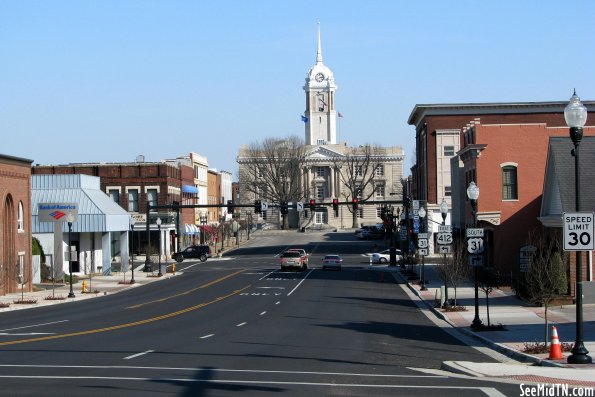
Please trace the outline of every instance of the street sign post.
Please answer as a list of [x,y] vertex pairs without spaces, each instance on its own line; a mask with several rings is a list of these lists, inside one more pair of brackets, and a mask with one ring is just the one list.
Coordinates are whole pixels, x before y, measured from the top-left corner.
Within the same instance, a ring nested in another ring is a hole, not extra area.
[[595,250],[594,232],[595,228],[595,224],[594,220],[595,216],[594,212],[578,212],[574,213],[563,213],[564,231],[564,251],[591,251]]
[[418,250],[419,255],[423,256],[427,256],[428,254],[428,249],[426,248],[422,248]]
[[451,252],[451,246],[449,245],[440,245],[439,248],[439,254],[450,254]]
[[481,255],[469,255],[468,257],[469,265],[473,267],[479,267],[483,266],[483,256]]

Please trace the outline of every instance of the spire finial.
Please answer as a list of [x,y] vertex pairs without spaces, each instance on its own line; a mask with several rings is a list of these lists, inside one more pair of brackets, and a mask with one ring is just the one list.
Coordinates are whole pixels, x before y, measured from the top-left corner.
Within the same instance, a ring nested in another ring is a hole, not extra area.
[[320,27],[320,22],[318,22],[317,25],[318,40],[317,53],[316,62],[318,63],[322,63],[322,55],[321,46]]

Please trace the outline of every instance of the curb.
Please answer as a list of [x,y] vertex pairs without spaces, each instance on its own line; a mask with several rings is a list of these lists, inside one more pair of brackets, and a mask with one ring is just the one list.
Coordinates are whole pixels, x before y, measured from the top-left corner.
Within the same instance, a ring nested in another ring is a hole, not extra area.
[[[393,272],[393,277],[398,278],[398,281],[405,283],[408,287],[428,309],[434,313],[434,315],[448,323],[453,329],[477,340],[481,342],[488,347],[510,358],[523,363],[528,363],[540,366],[566,368],[565,364],[549,361],[513,349],[505,345],[499,344],[472,331],[455,325],[445,314],[435,308],[435,307],[422,297],[418,290],[414,287],[398,272]],[[453,368],[452,372],[465,371],[464,373],[473,372],[450,362],[452,364],[447,364]],[[480,374],[472,376],[484,376]]]

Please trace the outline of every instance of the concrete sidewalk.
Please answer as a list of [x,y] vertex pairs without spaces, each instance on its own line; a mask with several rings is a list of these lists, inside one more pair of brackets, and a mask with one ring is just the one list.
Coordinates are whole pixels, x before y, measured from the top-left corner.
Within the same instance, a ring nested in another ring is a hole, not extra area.
[[[474,295],[474,287],[472,283],[463,284],[457,288],[457,305],[465,307],[465,311],[446,311],[440,308],[440,287],[442,283],[435,270],[438,264],[425,264],[426,291],[422,291],[419,283],[409,281],[399,266],[395,267],[376,265],[370,266],[373,270],[390,272],[398,280],[405,283],[410,291],[418,297],[418,302],[459,332],[515,360],[511,362],[494,364],[465,362],[443,362],[443,369],[450,371],[479,377],[504,378],[527,382],[554,383],[564,383],[580,386],[595,387],[595,364],[585,365],[570,365],[565,362],[570,353],[564,352],[564,360],[548,360],[549,354],[530,354],[523,352],[526,344],[544,343],[545,329],[544,308],[533,306],[519,299],[512,291],[494,290],[489,297],[489,310],[490,324],[503,326],[504,330],[474,331],[470,326],[475,316]],[[548,311],[549,335],[551,339],[551,326],[555,324],[561,342],[573,344],[576,330],[575,315],[576,307],[572,305],[550,307]],[[595,359],[595,305],[583,305],[583,339],[590,356]],[[479,316],[484,325],[488,324],[485,294],[479,289]],[[449,288],[449,300],[454,298],[454,288]]]

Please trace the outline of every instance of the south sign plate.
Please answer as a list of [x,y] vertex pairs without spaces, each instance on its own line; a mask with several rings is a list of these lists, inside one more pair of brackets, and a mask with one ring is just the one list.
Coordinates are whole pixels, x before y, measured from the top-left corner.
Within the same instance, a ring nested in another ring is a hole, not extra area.
[[466,229],[466,237],[470,238],[473,237],[483,237],[484,235],[484,229],[482,228],[468,228],[470,229]]
[[594,236],[595,221],[594,223],[595,214],[592,212],[578,212],[574,213],[563,213],[564,233],[564,251],[591,251],[595,249]]

